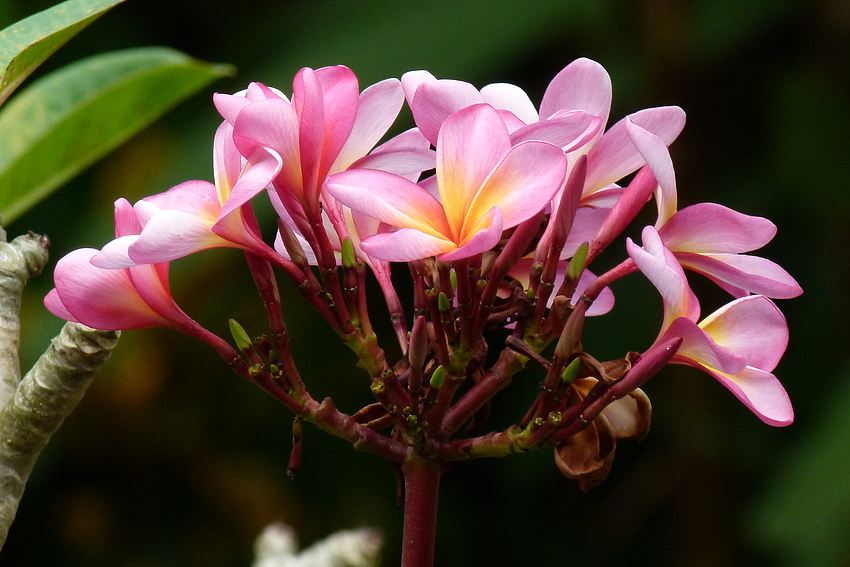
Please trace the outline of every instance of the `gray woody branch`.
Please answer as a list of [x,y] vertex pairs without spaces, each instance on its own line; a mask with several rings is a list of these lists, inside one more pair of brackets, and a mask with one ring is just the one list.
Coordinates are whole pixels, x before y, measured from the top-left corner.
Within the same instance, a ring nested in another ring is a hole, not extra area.
[[41,272],[47,261],[48,239],[31,233],[7,243],[5,231],[0,226],[0,408],[0,526],[0,548],[5,543],[9,528],[14,519],[27,480],[40,453],[52,435],[76,406],[90,383],[96,370],[107,360],[118,339],[119,332],[95,330],[75,323],[67,323],[46,351],[21,381],[20,376],[19,347],[20,339],[20,310],[22,291],[28,280]]

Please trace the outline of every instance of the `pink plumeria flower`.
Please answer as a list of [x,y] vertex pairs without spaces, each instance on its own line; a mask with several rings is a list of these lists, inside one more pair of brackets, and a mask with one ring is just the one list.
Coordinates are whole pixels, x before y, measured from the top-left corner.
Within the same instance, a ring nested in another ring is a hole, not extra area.
[[426,71],[413,71],[402,76],[402,83],[417,124],[425,136],[433,142],[442,121],[453,112],[471,104],[486,102],[497,108],[508,126],[514,144],[522,140],[542,140],[558,144],[568,155],[571,166],[581,154],[588,154],[588,169],[579,210],[562,256],[568,259],[582,242],[591,241],[623,192],[616,182],[644,165],[645,160],[632,141],[626,129],[627,121],[633,122],[662,140],[668,145],[674,141],[684,126],[685,116],[681,108],[673,106],[645,109],[630,115],[604,132],[610,112],[612,89],[610,77],[602,66],[592,60],[581,58],[570,63],[550,82],[537,111],[527,95],[518,87],[508,84],[487,85],[479,91],[467,82],[448,80],[438,80]]
[[661,228],[658,233],[665,245],[683,266],[706,276],[735,297],[742,297],[751,293],[782,299],[792,298],[801,294],[803,290],[791,275],[777,264],[765,258],[741,254],[763,247],[776,235],[776,227],[769,219],[746,215],[715,203],[700,203],[678,211]]
[[790,274],[775,263],[764,258],[742,254],[762,247],[776,235],[776,226],[768,219],[743,214],[718,204],[702,203],[677,211],[677,192],[675,175],[668,148],[660,138],[630,122],[627,126],[629,134],[658,181],[656,196],[658,207],[658,219],[655,226],[664,244],[684,267],[703,274],[735,297],[742,297],[750,293],[759,294],[774,298],[791,298],[802,294],[802,289]]
[[787,394],[778,379],[770,372],[776,367],[788,344],[788,329],[784,316],[768,298],[760,295],[752,295],[734,300],[698,323],[700,312],[699,305],[688,284],[683,270],[675,256],[664,245],[657,231],[652,227],[646,227],[642,233],[643,247],[638,246],[627,238],[627,250],[636,265],[661,293],[664,304],[664,319],[656,344],[678,336],[684,340],[671,362],[689,365],[706,371],[727,388],[765,423],[776,426],[789,425],[793,420],[793,410]]
[[232,141],[232,127],[224,122],[217,131],[214,144],[214,156],[215,184],[200,180],[184,182],[163,193],[139,201],[131,208],[125,199],[116,202],[116,228],[120,234],[91,260],[100,268],[119,268],[140,264],[152,264],[170,261],[204,249],[219,247],[230,247],[253,251],[266,256],[272,249],[262,241],[252,212],[246,207],[222,209],[231,194],[256,193],[268,185],[279,168],[277,160],[267,154],[253,163],[249,161],[244,164]]
[[59,260],[54,275],[56,287],[48,293],[44,301],[49,311],[61,318],[104,330],[123,330],[159,326],[175,328],[195,335],[200,326],[184,313],[173,300],[168,285],[168,264],[145,265],[122,269],[102,269],[92,265],[91,260],[99,251],[95,249],[84,248],[73,251]]
[[566,157],[559,147],[545,142],[529,141],[513,146],[505,124],[493,107],[482,104],[464,108],[444,121],[437,141],[436,186],[439,199],[422,186],[400,176],[377,170],[350,170],[331,177],[326,188],[332,196],[347,206],[399,230],[374,235],[361,241],[362,250],[376,258],[388,261],[410,261],[437,255],[444,261],[466,258],[490,249],[499,242],[503,230],[513,227],[537,213],[546,206],[563,183],[566,167]]
[[[322,214],[323,185],[328,175],[354,167],[365,167],[407,171],[416,169],[420,172],[433,166],[433,155],[425,145],[388,147],[382,152],[369,153],[394,122],[404,100],[400,82],[396,79],[388,79],[371,86],[360,93],[357,78],[351,70],[341,65],[314,70],[306,67],[297,73],[293,82],[293,94],[291,102],[281,93],[254,82],[245,92],[234,95],[217,94],[214,100],[219,111],[234,128],[234,141],[242,155],[250,159],[258,149],[280,157],[281,169],[272,181],[278,202],[288,211],[288,215],[299,227],[308,218],[318,219]],[[230,197],[229,207],[237,207],[254,196],[247,193]]]
[[96,266],[96,258],[104,253],[91,249],[75,250],[59,260],[54,273],[55,287],[45,298],[45,304],[52,313],[67,320],[106,330],[122,330],[158,326],[175,328],[206,340],[210,334],[182,311],[173,300],[168,283],[168,262],[134,265],[128,258],[128,248],[142,229],[142,224],[134,209],[126,200],[120,199],[115,205],[115,227],[116,237],[103,261],[113,260],[117,263],[129,263],[129,267],[113,267],[103,268]]

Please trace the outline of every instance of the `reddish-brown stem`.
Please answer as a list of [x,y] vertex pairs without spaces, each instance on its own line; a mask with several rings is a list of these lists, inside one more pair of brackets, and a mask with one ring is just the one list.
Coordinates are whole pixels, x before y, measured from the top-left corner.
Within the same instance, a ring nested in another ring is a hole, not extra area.
[[433,567],[434,557],[439,487],[441,471],[439,464],[435,461],[413,455],[402,463],[405,490],[404,503],[404,524],[402,558],[402,567]]
[[615,267],[600,276],[589,285],[583,295],[592,301],[596,299],[603,289],[618,279],[634,272],[638,270],[632,259],[628,258]]
[[320,404],[311,398],[304,406],[304,410],[301,414],[305,421],[311,421],[318,427],[337,437],[347,440],[358,450],[375,454],[389,461],[396,463],[403,463],[409,454],[409,447],[400,441],[387,437],[356,422],[349,416],[338,411],[329,397]]
[[509,385],[513,375],[523,367],[521,355],[508,349],[503,349],[499,359],[488,372],[461,397],[447,412],[442,422],[441,435],[446,438],[450,436],[464,423],[474,415],[497,393]]

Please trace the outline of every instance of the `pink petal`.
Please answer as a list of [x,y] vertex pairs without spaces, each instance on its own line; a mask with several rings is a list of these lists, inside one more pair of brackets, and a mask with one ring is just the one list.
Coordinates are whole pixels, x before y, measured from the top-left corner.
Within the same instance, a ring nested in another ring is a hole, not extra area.
[[233,246],[230,242],[211,232],[213,222],[182,211],[172,210],[164,210],[152,218],[147,224],[136,242],[129,247],[128,252],[130,258],[137,264],[150,264],[169,261],[189,255],[198,251],[214,247]]
[[777,378],[771,373],[748,366],[743,372],[731,375],[709,370],[708,372],[729,390],[764,422],[773,426],[786,426],[791,424],[794,419],[793,408],[787,393]]
[[656,230],[652,227],[645,227],[642,233],[644,248],[640,248],[627,238],[627,251],[639,269],[659,291],[664,301],[664,322],[662,326],[662,332],[677,318],[684,317],[693,321],[697,321],[699,317],[699,303],[688,283],[684,272],[673,254],[663,246]]
[[374,152],[350,164],[352,169],[378,169],[399,175],[415,182],[422,172],[434,168],[436,159],[435,153],[429,149],[409,148],[399,148],[399,149]]
[[589,113],[601,117],[603,126],[607,121],[612,99],[612,88],[610,78],[603,67],[590,59],[580,58],[567,65],[550,83],[541,101],[540,110],[541,119],[547,119],[559,110],[583,110]]
[[402,229],[395,232],[378,234],[368,237],[360,243],[361,249],[367,254],[377,259],[392,262],[406,262],[434,256],[456,248],[457,245],[449,240],[428,234],[412,229]]
[[[503,211],[504,229],[511,228],[541,211],[552,199],[563,183],[566,171],[566,157],[558,147],[544,142],[523,142],[510,149],[483,184],[474,199],[468,206],[467,216],[462,230],[465,235],[471,222],[476,222],[485,212],[497,206]],[[445,194],[445,189],[441,186],[441,194]]]
[[460,81],[443,79],[445,80],[423,81],[416,90],[411,107],[416,125],[432,145],[437,146],[438,135],[443,124],[448,117],[456,112],[469,106],[484,102],[483,98],[477,89],[471,84]]
[[[618,122],[605,133],[588,153],[588,170],[585,188],[585,196],[614,183],[641,167],[645,162],[626,132],[626,117]],[[668,145],[674,141],[684,127],[685,115],[681,108],[672,106],[646,109],[627,116],[633,123],[656,136]]]
[[119,198],[114,204],[115,227],[116,237],[120,237],[128,235],[136,235],[140,233],[142,228],[142,224],[134,207],[124,198]]
[[[161,210],[171,209],[181,211],[197,217],[213,220],[218,216],[220,209],[215,186],[209,182],[194,180],[181,183],[173,187],[166,192],[145,198],[134,206],[139,217],[143,219],[143,226]],[[155,209],[148,206],[155,205]]]
[[298,117],[289,102],[281,99],[272,99],[253,103],[240,112],[234,127],[233,141],[243,156],[251,156],[258,145],[271,149],[279,155],[283,163],[283,168],[280,173],[280,183],[288,190],[293,192],[299,199],[303,191],[302,183]]
[[549,142],[561,148],[564,152],[569,153],[588,144],[597,134],[602,126],[601,118],[582,111],[571,111],[562,115],[557,115],[551,119],[531,124],[511,133],[511,142],[515,145],[523,141],[532,140]]
[[44,305],[51,313],[64,320],[73,322],[80,323],[70,312],[68,312],[58,295],[58,291],[53,287],[44,298]]
[[731,350],[746,360],[748,366],[771,372],[780,360],[788,344],[788,327],[784,316],[770,300],[763,296],[754,295],[742,298],[729,303],[704,319],[699,325],[717,343]]
[[[443,208],[455,239],[459,239],[467,214],[483,183],[511,148],[511,143],[504,123],[492,107],[485,103],[465,108],[450,116],[443,125],[437,145],[437,179]],[[485,212],[499,203],[489,200],[480,206],[478,214],[472,217],[473,222],[477,222]],[[425,83],[417,93],[417,100],[420,91],[432,83]],[[531,153],[522,155],[535,155]]]
[[673,252],[711,253],[739,253],[755,250],[767,244],[776,234],[776,227],[772,222],[765,218],[746,215],[715,203],[700,203],[680,210],[669,219],[659,231],[666,246]]
[[214,138],[213,161],[214,176],[219,202],[223,203],[229,195],[232,188],[237,182],[242,166],[242,158],[233,141],[233,128],[231,124],[225,121],[218,128]]
[[[609,287],[605,287],[587,310],[585,316],[598,316],[606,314],[612,310],[615,304],[615,297],[612,291]],[[576,305],[588,286],[598,278],[588,270],[584,270],[577,285],[571,301],[571,305]],[[561,286],[556,278],[555,289]]]
[[711,369],[732,374],[740,372],[748,365],[746,359],[729,349],[716,343],[710,335],[691,320],[683,317],[673,320],[673,322],[664,334],[660,336],[656,343],[675,337],[681,337],[683,341],[672,361],[688,364],[707,370]]
[[677,211],[677,194],[674,167],[667,146],[661,138],[638,126],[626,117],[626,131],[644,160],[650,168],[658,183],[660,190],[657,194],[658,208],[659,212],[656,227],[660,227]]
[[404,73],[401,78],[402,87],[404,94],[409,106],[412,106],[416,91],[422,83],[429,81],[437,81],[436,77],[429,72],[424,70],[416,70]]
[[332,173],[342,171],[351,166],[353,162],[365,156],[378,142],[394,122],[402,106],[404,99],[400,81],[396,79],[388,79],[370,86],[360,95],[355,124],[344,146],[333,164]]
[[675,254],[682,266],[702,274],[709,278],[734,295],[741,296],[750,293],[758,294],[773,298],[786,299],[799,296],[803,290],[790,274],[774,262],[760,257],[736,254],[693,254],[677,252]]
[[220,219],[229,215],[238,208],[242,206],[268,186],[281,170],[283,163],[281,157],[275,152],[262,147],[256,147],[242,170],[237,182],[233,185],[216,218]]
[[[56,286],[56,295],[64,309],[53,312],[61,317],[66,312],[71,314],[76,321],[94,328],[106,330],[133,329],[154,326],[172,326],[171,322],[155,312],[144,302],[135,289],[127,271],[122,269],[100,269],[90,264],[90,259],[98,251],[93,249],[78,249],[61,258],[57,264],[54,274]],[[56,304],[53,299],[47,309]]]
[[90,261],[92,265],[102,269],[118,269],[136,265],[136,262],[129,257],[128,248],[138,240],[139,235],[127,235],[113,240],[108,243],[98,252],[92,256]]
[[332,196],[344,205],[395,227],[416,229],[439,239],[447,239],[450,233],[443,208],[439,201],[422,188],[402,177],[378,170],[356,169],[335,174],[328,178],[327,189]]
[[539,119],[538,113],[533,104],[526,93],[518,86],[506,83],[494,83],[481,88],[480,93],[485,102],[486,102],[498,110],[508,110],[523,122],[529,124],[537,122]]
[[225,121],[232,125],[234,124],[240,111],[250,104],[250,101],[244,96],[219,93],[215,93],[213,97],[213,101],[216,108]]
[[[330,171],[344,147],[353,133],[353,129],[357,121],[361,97],[357,78],[351,70],[344,66],[334,66],[319,69],[315,73],[321,85],[324,126],[321,163],[318,174],[318,181],[323,181]],[[375,121],[374,127],[383,127],[387,120],[391,123],[398,111],[391,113],[391,109],[394,105],[400,110],[403,100],[400,90],[396,98],[390,95],[390,107],[385,106],[386,97],[379,96],[380,111],[391,114]],[[368,148],[369,150],[386,130],[385,128]],[[375,136],[373,132],[368,134],[358,133],[358,135]],[[367,116],[367,121],[374,118]],[[359,140],[355,145],[363,141]],[[373,95],[369,94],[367,99]]]

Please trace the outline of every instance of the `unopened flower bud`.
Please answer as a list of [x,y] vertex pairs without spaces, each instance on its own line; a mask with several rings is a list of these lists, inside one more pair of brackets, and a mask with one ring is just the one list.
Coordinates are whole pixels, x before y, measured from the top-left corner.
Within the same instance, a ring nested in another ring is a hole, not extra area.
[[234,319],[230,319],[229,322],[230,331],[239,350],[243,352],[247,352],[253,350],[253,344],[249,336],[242,326]]
[[435,369],[429,382],[431,387],[438,390],[442,387],[445,377],[445,371],[442,365]]
[[356,265],[357,261],[353,245],[351,239],[347,237],[343,239],[341,252],[342,258],[342,263],[345,268],[352,268]]
[[571,361],[564,370],[561,375],[561,380],[566,384],[570,384],[574,382],[577,377],[581,364],[581,359],[577,357]]

